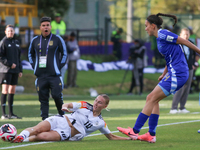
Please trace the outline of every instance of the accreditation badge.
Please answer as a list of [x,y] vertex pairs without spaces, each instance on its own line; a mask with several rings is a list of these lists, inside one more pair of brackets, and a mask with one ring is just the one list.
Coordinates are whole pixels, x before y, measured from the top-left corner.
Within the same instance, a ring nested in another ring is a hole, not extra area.
[[39,68],[46,68],[47,57],[45,56],[40,56],[39,61]]

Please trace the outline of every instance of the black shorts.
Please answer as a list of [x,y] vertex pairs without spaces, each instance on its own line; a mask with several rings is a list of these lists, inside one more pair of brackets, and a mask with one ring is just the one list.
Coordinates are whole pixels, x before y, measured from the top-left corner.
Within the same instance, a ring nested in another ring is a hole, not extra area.
[[18,78],[19,74],[17,73],[0,73],[0,84],[15,85],[19,84],[18,83]]

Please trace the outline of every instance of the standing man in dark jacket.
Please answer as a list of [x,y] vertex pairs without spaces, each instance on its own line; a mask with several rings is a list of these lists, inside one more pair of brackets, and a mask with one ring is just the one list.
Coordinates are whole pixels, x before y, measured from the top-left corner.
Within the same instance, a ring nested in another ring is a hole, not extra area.
[[[193,71],[193,69],[195,61],[196,54],[193,50],[188,48],[187,46],[183,45],[182,44],[182,48],[184,52],[188,65],[189,71],[189,76],[187,81],[183,86],[182,88],[177,91],[173,97],[172,108],[171,106],[170,114],[183,113],[189,113],[190,111],[185,108],[185,105],[187,101],[188,96],[190,89],[193,76],[194,69]],[[187,40],[188,40],[193,43],[193,42],[189,40],[190,34],[189,29],[185,28],[184,27],[181,31],[180,36],[181,37]],[[179,110],[177,110],[178,106],[179,102],[180,104]]]
[[[0,82],[2,85],[1,103],[2,113],[1,119],[21,119],[21,117],[19,117],[13,113],[13,105],[15,90],[16,86],[18,82],[18,77],[22,77],[22,67],[20,58],[21,52],[19,41],[14,38],[14,34],[15,34],[13,25],[7,25],[5,31],[6,36],[1,40],[0,45]],[[8,102],[9,114],[7,115],[5,111],[7,95],[8,95]]]
[[60,71],[63,66],[65,65],[67,56],[66,46],[64,41],[63,40],[59,35],[55,35],[51,33],[51,18],[47,17],[42,17],[40,20],[40,25],[41,35],[33,38],[30,44],[28,54],[29,61],[32,66],[32,67],[37,78],[35,82],[36,86],[36,89],[38,93],[40,104],[41,102],[41,108],[40,106],[42,120],[48,118],[49,108],[49,93],[51,89],[51,92],[52,98],[54,99],[58,112],[61,116],[65,113],[61,110],[63,104],[62,91],[64,86]]

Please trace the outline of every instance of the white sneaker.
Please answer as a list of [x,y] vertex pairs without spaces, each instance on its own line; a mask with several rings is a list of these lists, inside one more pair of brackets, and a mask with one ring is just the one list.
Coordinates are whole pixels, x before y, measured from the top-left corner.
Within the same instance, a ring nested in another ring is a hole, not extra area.
[[7,115],[2,115],[1,118],[2,120],[7,119],[9,119]]
[[171,109],[169,113],[171,114],[175,114],[179,112],[178,111],[177,109],[173,109],[172,110]]
[[189,113],[191,112],[185,109],[180,110],[180,108],[178,112],[181,113]]

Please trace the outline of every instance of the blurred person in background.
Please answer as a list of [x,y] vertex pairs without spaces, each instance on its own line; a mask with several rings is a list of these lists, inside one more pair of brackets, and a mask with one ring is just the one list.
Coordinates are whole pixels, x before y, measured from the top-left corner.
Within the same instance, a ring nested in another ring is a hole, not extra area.
[[69,60],[68,63],[67,80],[67,85],[65,85],[65,88],[72,87],[78,87],[77,83],[76,85],[77,73],[78,73],[77,66],[77,62],[79,58],[80,60],[80,52],[77,40],[76,39],[76,34],[73,32],[71,32],[69,36],[69,41],[68,39],[67,45],[69,50],[68,51],[69,56],[68,59]]
[[2,18],[0,25],[0,42],[5,36],[5,32],[6,24],[6,20],[3,20]]
[[135,86],[137,88],[137,92],[140,96],[142,94],[143,90],[143,70],[146,65],[147,67],[146,56],[145,58],[146,54],[145,56],[146,51],[146,47],[144,45],[143,41],[139,39],[135,39],[137,40],[134,40],[134,45],[131,46],[129,50],[129,59],[128,61],[132,63],[134,67],[132,71],[132,80],[130,88],[127,94],[130,95],[132,94],[132,91]]
[[51,21],[51,26],[52,26],[51,30],[52,34],[60,35],[62,38],[65,34],[66,30],[66,26],[65,22],[61,19],[61,14],[60,13],[56,13],[55,16],[55,20]]
[[[171,109],[169,113],[171,114],[182,113],[188,113],[191,111],[188,111],[185,107],[186,102],[187,102],[188,95],[190,91],[191,84],[193,76],[194,71],[193,67],[194,69],[195,62],[196,52],[195,52],[191,49],[184,45],[181,45],[185,55],[187,62],[189,70],[189,76],[187,81],[183,86],[183,87],[176,92],[173,97],[172,105]],[[186,40],[188,40],[192,43],[194,43],[193,42],[189,40],[190,35],[190,32],[188,28],[184,28],[181,30],[180,37],[181,37]],[[178,110],[178,105],[180,102],[180,106],[178,111],[177,108]]]
[[122,43],[123,41],[121,37],[121,33],[123,33],[123,29],[122,28],[118,28],[117,30],[112,32],[111,38],[111,42],[113,42],[113,55],[118,59],[116,60],[121,60],[122,58]]
[[[69,55],[66,56],[68,56],[67,59],[66,64],[62,67],[61,71],[61,75],[64,83],[65,83],[65,75],[67,68],[68,61]],[[67,43],[69,40],[69,39],[68,35],[64,35],[63,39],[65,43],[68,55],[70,52],[70,50],[67,44]],[[64,85],[64,88],[66,88],[66,85]]]
[[[2,114],[1,119],[20,119],[22,118],[18,116],[13,113],[13,105],[14,97],[16,86],[18,83],[18,77],[22,77],[22,67],[20,58],[21,56],[21,50],[20,46],[19,41],[14,38],[15,31],[14,30],[14,26],[12,25],[7,25],[5,30],[5,34],[6,36],[1,40],[0,45],[0,82],[2,85],[1,105],[2,110]],[[9,114],[7,115],[5,110],[6,104],[7,94],[8,96],[8,102]]]

